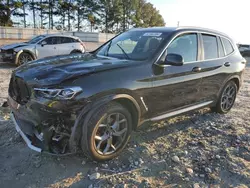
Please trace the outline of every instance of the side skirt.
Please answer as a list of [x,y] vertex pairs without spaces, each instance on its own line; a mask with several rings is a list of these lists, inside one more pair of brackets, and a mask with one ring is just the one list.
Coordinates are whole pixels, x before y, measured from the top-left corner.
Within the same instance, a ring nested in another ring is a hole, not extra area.
[[208,106],[208,105],[213,103],[213,101],[209,101],[201,103],[191,106],[181,109],[167,113],[153,118],[146,120],[141,123],[139,124],[141,124],[147,121],[157,121],[168,118],[174,116],[187,112],[197,109],[207,106]]

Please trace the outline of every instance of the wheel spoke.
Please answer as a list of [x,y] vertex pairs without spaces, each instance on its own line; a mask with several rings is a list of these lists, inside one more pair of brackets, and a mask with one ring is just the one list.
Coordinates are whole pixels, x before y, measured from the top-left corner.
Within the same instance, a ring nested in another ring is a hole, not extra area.
[[115,131],[117,132],[113,133],[114,136],[122,136],[127,130],[127,128],[125,128],[119,131]]
[[116,116],[116,122],[119,122],[119,113],[117,113]]
[[111,148],[115,151],[116,151],[116,147],[112,144],[111,143]]
[[121,120],[120,119],[119,124],[127,121],[125,118]]
[[112,137],[108,139],[107,142],[105,149],[103,151],[104,154],[108,152],[112,144]]
[[107,125],[105,124],[99,124],[99,126],[100,128],[105,127],[107,127]]
[[100,151],[100,147],[104,140],[101,140],[96,147],[98,151],[99,149]]
[[95,137],[95,141],[96,140],[102,141],[104,139],[100,136],[96,135]]

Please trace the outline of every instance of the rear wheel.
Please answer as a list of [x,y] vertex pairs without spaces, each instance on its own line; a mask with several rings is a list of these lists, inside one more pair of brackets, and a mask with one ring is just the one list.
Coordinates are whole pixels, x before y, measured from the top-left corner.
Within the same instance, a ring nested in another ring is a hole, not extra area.
[[237,87],[236,83],[233,81],[229,81],[224,87],[221,93],[217,103],[215,107],[212,108],[211,107],[212,111],[219,113],[223,113],[221,114],[228,113],[230,111],[234,104],[236,97],[238,88]]
[[17,65],[19,66],[35,59],[28,53],[24,52],[20,54],[18,58]]
[[97,109],[91,112],[88,112],[92,115],[87,115],[87,125],[84,125],[83,128],[81,143],[81,147],[84,153],[90,158],[94,160],[99,161],[109,160],[117,156],[125,147],[129,140],[132,129],[132,120],[131,115],[128,110],[118,103],[112,101],[111,103],[104,105]]

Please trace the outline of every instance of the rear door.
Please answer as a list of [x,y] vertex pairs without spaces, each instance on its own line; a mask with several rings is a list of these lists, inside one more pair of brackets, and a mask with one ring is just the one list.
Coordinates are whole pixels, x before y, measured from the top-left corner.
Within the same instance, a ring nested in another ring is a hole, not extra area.
[[184,59],[184,66],[168,66],[163,68],[155,67],[154,74],[154,78],[153,85],[154,89],[152,95],[152,102],[151,104],[152,116],[157,116],[176,109],[195,104],[200,102],[200,89],[201,79],[202,75],[199,73],[200,61],[199,62],[200,56],[200,46],[197,33],[187,33],[179,36],[172,41],[165,52],[165,54],[161,58],[163,61],[168,53],[172,53],[181,55]]
[[75,40],[73,38],[67,37],[59,37],[61,38],[61,42],[62,43],[58,44],[58,55],[62,55],[69,54],[75,49]]
[[230,74],[229,72],[231,63],[231,58],[228,57],[229,54],[233,53],[233,48],[230,44],[229,40],[225,38],[229,43],[231,49],[226,52],[222,42],[225,39],[211,34],[200,34],[202,40],[203,52],[203,61],[201,64],[201,69],[203,73],[203,77],[201,87],[201,95],[204,100],[211,100],[215,101],[217,98],[218,93],[223,84],[226,79]]

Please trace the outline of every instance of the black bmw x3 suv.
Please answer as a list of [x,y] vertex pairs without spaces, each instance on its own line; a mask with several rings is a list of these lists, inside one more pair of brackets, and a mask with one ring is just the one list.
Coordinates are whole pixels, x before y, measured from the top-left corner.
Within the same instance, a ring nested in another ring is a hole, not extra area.
[[81,151],[94,160],[101,161],[110,159],[118,155],[124,148],[128,142],[132,131],[145,121],[155,121],[174,116],[193,110],[209,106],[214,112],[227,113],[232,107],[242,82],[246,61],[240,54],[236,45],[231,38],[220,32],[206,29],[190,27],[176,28],[155,28],[133,29],[117,36],[104,44],[95,51],[83,54],[64,56],[58,56],[32,61],[17,68],[12,75],[9,87],[9,96],[8,101],[12,111],[11,116],[17,130],[31,149],[41,152],[47,152],[57,154],[67,154]]

